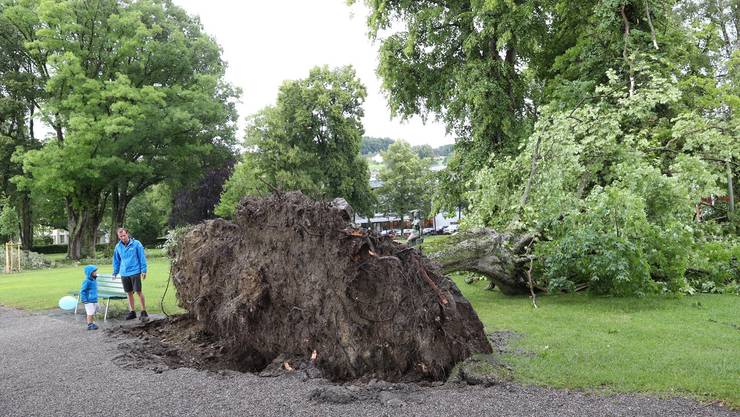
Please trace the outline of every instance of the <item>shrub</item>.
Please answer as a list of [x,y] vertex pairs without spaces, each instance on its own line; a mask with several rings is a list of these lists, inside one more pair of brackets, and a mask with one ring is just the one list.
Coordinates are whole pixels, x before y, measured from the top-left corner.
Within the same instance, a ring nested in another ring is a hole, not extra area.
[[37,236],[39,237],[34,237],[33,241],[33,245],[34,247],[43,246],[48,246],[53,244],[53,240],[52,237],[48,236]]
[[[46,257],[39,253],[28,251],[21,251],[21,266],[23,270],[29,270],[38,269],[49,268],[54,266],[54,262]],[[0,251],[0,264],[5,265],[5,255],[4,251]]]
[[67,245],[35,245],[32,247],[32,251],[43,254],[56,254],[67,253]]
[[[63,254],[67,253],[68,249],[68,245],[42,245],[36,246],[35,244],[32,248],[32,251],[43,254]],[[96,254],[107,254],[108,257],[112,256],[112,248],[107,244],[96,244]]]
[[697,291],[708,293],[717,293],[724,292],[725,287],[731,287],[740,277],[740,243],[728,239],[698,243],[692,254],[690,262],[690,267],[687,271],[688,284]]
[[166,241],[162,246],[165,252],[170,259],[174,258],[179,248],[181,241],[185,234],[192,230],[194,226],[187,225],[175,228],[168,231]]

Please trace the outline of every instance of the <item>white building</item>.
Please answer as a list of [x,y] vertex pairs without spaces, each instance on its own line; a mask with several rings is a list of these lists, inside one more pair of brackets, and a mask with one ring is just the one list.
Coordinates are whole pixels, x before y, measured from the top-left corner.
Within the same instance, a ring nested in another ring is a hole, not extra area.
[[69,232],[63,229],[53,229],[50,233],[52,240],[52,244],[57,245],[65,245],[69,243]]
[[[52,229],[48,234],[52,239],[52,245],[65,245],[69,244],[69,232],[63,229]],[[105,233],[98,231],[97,244],[106,244],[110,243],[109,233]]]

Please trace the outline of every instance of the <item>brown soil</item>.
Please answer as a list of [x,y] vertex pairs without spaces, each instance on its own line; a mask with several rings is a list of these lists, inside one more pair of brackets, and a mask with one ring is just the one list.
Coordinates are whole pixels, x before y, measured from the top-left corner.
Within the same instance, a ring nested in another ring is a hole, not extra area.
[[[330,203],[313,201],[297,192],[276,194],[268,198],[245,198],[241,203],[234,223],[219,219],[203,223],[184,236],[177,249],[171,272],[180,305],[190,313],[198,327],[194,334],[187,324],[184,332],[204,337],[202,349],[215,350],[220,358],[211,360],[241,370],[257,372],[272,368],[293,368],[302,364],[314,366],[330,380],[349,380],[363,377],[390,380],[444,380],[454,365],[476,352],[491,353],[491,348],[477,315],[452,281],[439,272],[439,268],[417,250],[351,226],[351,210],[342,199]],[[169,326],[184,325],[172,321]]]

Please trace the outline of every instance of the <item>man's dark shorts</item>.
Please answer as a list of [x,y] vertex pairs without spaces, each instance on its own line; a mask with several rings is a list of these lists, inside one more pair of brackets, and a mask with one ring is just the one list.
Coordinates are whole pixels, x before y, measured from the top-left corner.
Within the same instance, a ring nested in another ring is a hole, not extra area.
[[132,292],[141,292],[142,287],[141,280],[141,274],[137,274],[132,276],[122,276],[121,279],[123,286],[124,291],[128,293]]

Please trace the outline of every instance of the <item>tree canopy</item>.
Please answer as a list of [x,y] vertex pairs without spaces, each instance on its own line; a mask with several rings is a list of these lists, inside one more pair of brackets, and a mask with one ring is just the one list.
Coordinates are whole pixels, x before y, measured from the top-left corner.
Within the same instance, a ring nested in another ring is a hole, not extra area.
[[7,0],[0,5],[2,25],[22,40],[22,53],[29,61],[28,75],[35,78],[44,89],[44,97],[33,104],[54,129],[56,137],[44,143],[43,148],[27,152],[22,159],[27,177],[18,179],[23,187],[61,194],[64,198],[71,238],[69,256],[75,258],[94,248],[91,243],[109,200],[112,206],[111,227],[122,226],[127,205],[135,195],[166,179],[185,178],[199,172],[199,158],[208,155],[215,145],[232,146],[236,116],[234,100],[239,92],[223,81],[224,66],[218,45],[203,31],[199,22],[169,1],[74,0],[59,2],[41,0],[22,2]]
[[[363,131],[361,119],[364,114],[362,107],[367,93],[351,66],[332,69],[325,67],[314,67],[305,79],[287,81],[280,87],[276,104],[266,108],[250,118],[246,133],[246,145],[251,150],[236,168],[234,176],[227,182],[223,199],[216,213],[230,214],[242,192],[256,192],[268,185],[284,191],[299,190],[316,198],[345,198],[359,214],[372,211],[373,196],[369,186],[369,173],[367,163],[360,155],[360,147]],[[255,178],[260,178],[264,184],[258,185]]]
[[[442,173],[435,201],[438,209],[470,205],[466,226],[487,226],[516,233],[535,233],[539,240],[532,248],[539,285],[553,289],[589,288],[596,293],[639,294],[657,290],[682,291],[697,287],[691,280],[722,276],[717,282],[730,282],[731,259],[740,255],[736,239],[737,217],[732,213],[740,155],[737,78],[740,74],[737,33],[740,7],[731,1],[598,0],[590,2],[524,0],[512,2],[368,1],[370,34],[380,42],[378,71],[394,112],[403,117],[417,115],[441,119],[456,136],[455,153]],[[726,195],[730,207],[706,206],[702,201],[712,195]]]
[[429,161],[419,158],[410,145],[403,141],[396,141],[383,153],[384,165],[378,177],[383,183],[377,192],[381,211],[394,213],[402,217],[414,210],[419,210],[425,215],[429,214],[431,209],[431,195],[433,191],[429,166]]

